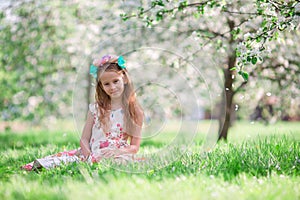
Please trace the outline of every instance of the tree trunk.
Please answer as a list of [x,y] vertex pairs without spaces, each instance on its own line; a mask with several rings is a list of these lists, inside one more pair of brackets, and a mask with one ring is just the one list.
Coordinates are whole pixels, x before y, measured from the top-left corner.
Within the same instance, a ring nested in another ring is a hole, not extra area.
[[[231,125],[231,121],[232,107],[234,94],[235,94],[233,90],[233,84],[234,80],[232,76],[234,72],[234,71],[229,69],[234,68],[236,61],[236,54],[234,46],[234,37],[232,33],[229,41],[228,58],[227,67],[223,68],[224,80],[224,87],[220,109],[221,109],[219,113],[219,134],[218,141],[222,139],[226,141],[227,141],[227,139],[228,131]],[[235,24],[233,20],[229,18],[227,18],[227,24],[231,32],[234,30]]]
[[[226,142],[228,133],[229,128],[231,125],[231,120],[232,108],[234,93],[232,86],[234,78],[233,80],[232,77],[232,70],[231,72],[229,67],[228,69],[224,69],[224,73],[225,83],[224,82],[225,89],[223,92],[222,98],[221,110],[219,118],[219,135],[218,140],[224,139]],[[235,62],[235,56],[233,56],[229,58],[229,63]]]

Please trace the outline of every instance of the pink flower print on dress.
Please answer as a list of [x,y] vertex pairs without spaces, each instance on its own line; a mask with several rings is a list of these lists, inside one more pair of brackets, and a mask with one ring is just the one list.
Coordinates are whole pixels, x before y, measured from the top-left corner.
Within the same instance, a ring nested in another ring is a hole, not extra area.
[[118,127],[122,126],[118,123],[117,126]]
[[77,152],[77,150],[72,150],[67,152],[68,156],[74,156]]
[[106,140],[107,141],[102,142],[104,141],[100,141],[100,149],[103,148],[104,148],[109,146],[109,142]]
[[117,143],[116,146],[118,148],[122,147],[121,146],[120,143]]
[[96,163],[97,161],[94,155],[92,153],[91,156],[91,161],[92,163]]
[[33,168],[33,163],[28,163],[30,164],[27,164],[21,167],[23,169],[27,171],[31,171]]

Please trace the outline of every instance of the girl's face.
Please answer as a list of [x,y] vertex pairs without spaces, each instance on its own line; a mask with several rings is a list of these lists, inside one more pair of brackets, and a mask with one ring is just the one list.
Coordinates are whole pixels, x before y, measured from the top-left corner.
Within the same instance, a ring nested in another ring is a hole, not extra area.
[[124,82],[123,75],[113,71],[104,71],[101,77],[100,76],[100,80],[102,84],[102,86],[107,95],[108,95],[113,99],[115,100],[121,98],[124,90]]

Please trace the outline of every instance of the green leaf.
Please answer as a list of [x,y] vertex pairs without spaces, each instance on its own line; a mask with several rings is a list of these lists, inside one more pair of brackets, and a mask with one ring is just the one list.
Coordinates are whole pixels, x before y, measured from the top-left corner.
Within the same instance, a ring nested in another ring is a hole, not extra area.
[[212,0],[213,1],[209,1],[208,0],[207,5],[211,6],[209,7],[212,8],[216,5],[216,1]]
[[155,7],[157,5],[157,1],[152,1],[151,3],[151,7]]
[[184,8],[187,7],[188,3],[187,1],[183,1],[182,3],[181,1],[178,7],[178,11],[183,11]]
[[260,36],[256,38],[256,42],[259,43],[262,39],[262,37]]
[[274,24],[275,23],[278,21],[278,18],[274,16],[271,18],[271,20]]
[[201,6],[197,6],[197,10],[199,14],[200,13],[202,16],[204,13],[204,5],[199,5]]
[[124,22],[125,21],[128,20],[128,17],[126,13],[121,13],[120,16]]
[[244,81],[248,81],[249,75],[247,72],[241,71],[241,76],[243,77]]
[[268,20],[264,19],[261,24],[262,28],[263,26],[264,28],[267,23],[267,21]]
[[277,32],[275,32],[273,36],[275,40],[277,40],[279,36],[279,33]]
[[247,62],[250,62],[252,59],[250,56],[247,56]]
[[232,67],[231,69],[230,67],[230,71],[233,71],[238,69],[236,67]]
[[165,6],[165,5],[162,0],[158,0],[160,1],[157,1],[157,5],[161,6]]
[[163,18],[163,13],[165,13],[161,10],[157,12],[156,15],[156,21],[161,21]]
[[262,15],[263,13],[263,9],[259,8],[258,7],[257,11],[259,15]]
[[251,62],[254,66],[256,64],[258,59],[256,58],[258,57],[253,56],[251,60]]
[[3,19],[5,16],[4,12],[1,11],[0,14],[0,19]]

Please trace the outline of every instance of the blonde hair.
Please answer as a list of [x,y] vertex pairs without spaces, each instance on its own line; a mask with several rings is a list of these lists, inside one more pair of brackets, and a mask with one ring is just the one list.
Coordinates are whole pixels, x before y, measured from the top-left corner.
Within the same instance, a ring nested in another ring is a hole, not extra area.
[[106,94],[101,83],[100,78],[103,73],[108,71],[112,71],[117,73],[122,74],[125,81],[124,90],[122,96],[122,106],[124,113],[124,124],[125,132],[130,136],[140,137],[136,135],[137,131],[136,130],[142,126],[143,118],[143,111],[136,98],[135,90],[133,85],[130,79],[126,68],[122,68],[118,65],[117,60],[118,60],[118,56],[111,55],[106,57],[106,60],[103,61],[104,56],[101,60],[94,60],[93,64],[98,68],[97,77],[97,81],[95,97],[98,108],[100,115],[99,117],[100,125],[105,133],[109,131],[111,127],[110,121],[111,101],[110,96]]

